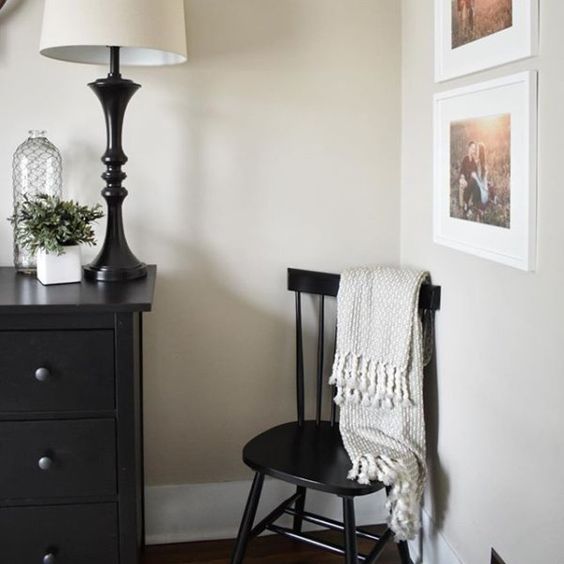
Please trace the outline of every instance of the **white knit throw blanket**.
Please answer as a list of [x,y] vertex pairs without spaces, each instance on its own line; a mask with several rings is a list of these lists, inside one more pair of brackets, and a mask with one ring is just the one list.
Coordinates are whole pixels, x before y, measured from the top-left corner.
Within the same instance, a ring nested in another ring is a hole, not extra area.
[[389,525],[398,540],[410,540],[418,533],[420,526],[420,505],[426,473],[422,382],[423,378],[423,329],[418,307],[419,291],[422,283],[427,280],[428,274],[422,271],[384,267],[347,269],[342,275],[337,301],[338,322],[336,354],[330,383],[337,386],[336,403],[340,405],[340,429],[344,445],[352,461],[349,477],[365,485],[376,479],[391,487],[386,506],[390,512]]

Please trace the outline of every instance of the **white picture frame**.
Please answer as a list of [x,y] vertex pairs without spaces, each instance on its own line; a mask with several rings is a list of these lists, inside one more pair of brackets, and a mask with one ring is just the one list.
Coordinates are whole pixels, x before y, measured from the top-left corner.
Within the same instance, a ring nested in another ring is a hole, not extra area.
[[[435,81],[441,82],[536,55],[538,51],[539,35],[539,0],[435,0]],[[510,14],[504,6],[506,17],[494,19],[485,17],[485,8],[480,10],[480,2],[510,2]],[[460,2],[465,6],[465,1],[472,2],[475,7],[472,18],[472,31],[469,31],[467,9],[459,10]],[[485,24],[480,24],[479,16],[486,20]],[[489,34],[480,37],[481,32]]]
[[[536,265],[537,160],[537,71],[529,71],[436,94],[434,98],[434,242],[523,270],[532,271]],[[485,185],[491,187],[490,201],[483,206],[476,181],[464,188],[462,151],[470,150],[471,141],[484,148],[486,166]],[[478,190],[477,198],[471,190]],[[487,139],[487,143],[481,143],[481,138]]]

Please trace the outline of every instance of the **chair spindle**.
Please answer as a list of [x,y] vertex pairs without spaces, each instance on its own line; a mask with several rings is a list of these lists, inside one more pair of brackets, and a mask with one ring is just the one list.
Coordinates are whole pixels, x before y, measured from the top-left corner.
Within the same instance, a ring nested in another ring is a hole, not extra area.
[[[337,411],[337,407],[335,403],[334,399],[333,399],[336,393],[336,386],[331,386],[331,409],[330,422],[332,427],[336,424]],[[337,346],[337,327],[335,324],[335,335],[334,340],[333,353],[332,357],[334,360]]]
[[324,324],[325,296],[322,294],[319,299],[319,309],[318,332],[317,359],[317,369],[316,408],[316,424],[319,426],[321,422],[322,408],[323,383],[324,361]]
[[298,422],[301,427],[304,422],[304,370],[303,347],[302,325],[301,304],[301,292],[297,291],[296,294],[296,375],[297,397],[297,406]]

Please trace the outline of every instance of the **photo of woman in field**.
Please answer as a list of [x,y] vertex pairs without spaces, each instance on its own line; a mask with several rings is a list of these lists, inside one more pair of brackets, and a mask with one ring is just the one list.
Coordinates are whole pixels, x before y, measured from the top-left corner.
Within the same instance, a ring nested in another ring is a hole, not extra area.
[[511,27],[513,23],[513,0],[451,0],[452,4],[452,48],[454,49]]
[[450,215],[454,218],[482,223],[508,229],[511,223],[510,211],[511,197],[511,117],[509,113],[499,115],[452,122],[450,128]]

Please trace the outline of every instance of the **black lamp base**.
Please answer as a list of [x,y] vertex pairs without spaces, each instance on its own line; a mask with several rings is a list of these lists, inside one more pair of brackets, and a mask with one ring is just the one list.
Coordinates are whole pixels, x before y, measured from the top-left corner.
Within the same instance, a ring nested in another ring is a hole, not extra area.
[[122,282],[147,277],[147,268],[144,263],[140,263],[138,266],[129,268],[117,268],[109,266],[97,266],[93,263],[83,267],[85,279],[90,281],[111,282]]
[[101,102],[104,111],[107,133],[107,147],[102,159],[107,169],[101,176],[106,182],[106,186],[101,192],[107,204],[107,227],[104,241],[101,251],[92,263],[84,267],[85,279],[106,282],[118,282],[142,278],[147,275],[146,264],[137,259],[129,247],[126,239],[122,215],[122,204],[128,194],[122,183],[126,176],[121,167],[128,161],[122,147],[122,133],[125,111],[131,98],[141,85],[121,77],[120,70],[120,47],[110,47],[111,67],[107,78],[99,79],[89,85]]

